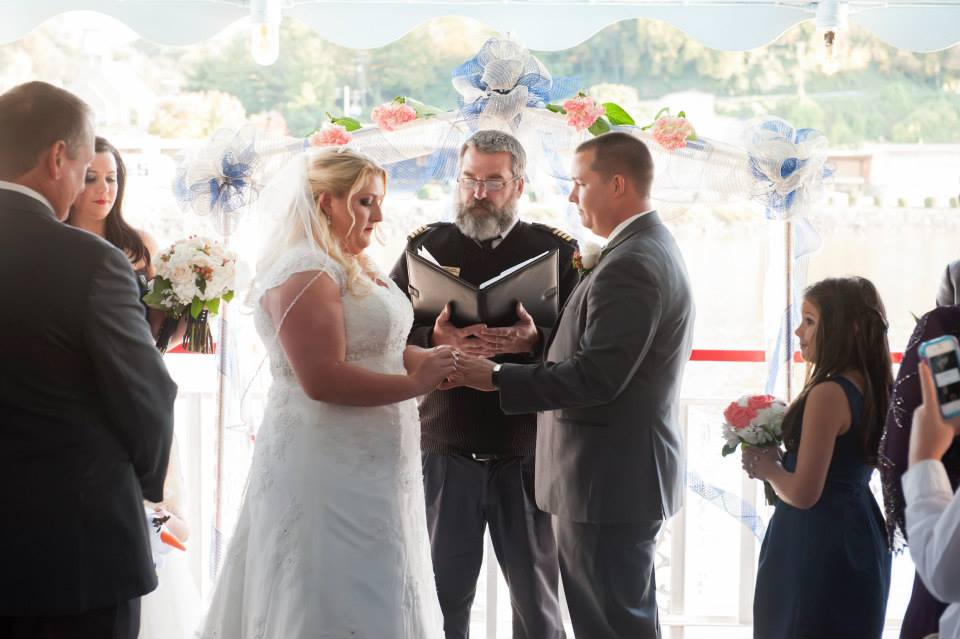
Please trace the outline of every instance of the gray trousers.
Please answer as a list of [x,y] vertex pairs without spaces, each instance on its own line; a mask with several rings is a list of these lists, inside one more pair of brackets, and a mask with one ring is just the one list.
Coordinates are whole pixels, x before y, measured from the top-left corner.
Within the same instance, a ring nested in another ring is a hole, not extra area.
[[655,541],[663,521],[622,524],[603,524],[570,522],[554,517],[553,521],[558,547],[561,575],[575,637],[586,639],[660,639],[654,568]]
[[456,455],[424,453],[422,457],[428,530],[430,535],[433,562],[446,639],[467,639],[469,635],[469,618],[483,555],[484,530],[488,524],[494,549],[510,591],[514,639],[564,639],[558,596],[559,571],[556,546],[549,515],[537,509],[533,496],[534,456],[481,462]]

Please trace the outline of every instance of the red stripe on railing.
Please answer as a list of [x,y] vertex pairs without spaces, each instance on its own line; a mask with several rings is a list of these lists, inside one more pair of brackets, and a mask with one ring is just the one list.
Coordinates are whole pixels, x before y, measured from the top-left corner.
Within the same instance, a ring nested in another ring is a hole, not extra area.
[[[765,352],[760,350],[727,350],[705,349],[694,349],[691,354],[690,361],[697,361],[723,362],[738,363],[762,363],[766,361]],[[900,364],[903,358],[903,353],[895,352],[891,354],[892,363]],[[799,351],[794,353],[793,360],[796,363],[804,363]]]
[[[167,354],[184,354],[188,355],[197,354],[186,351],[180,344],[175,347],[171,348],[167,350]],[[214,344],[211,354],[215,354],[217,351],[217,344]]]
[[691,354],[690,361],[697,361],[726,362],[757,362],[761,363],[765,361],[765,355],[764,351],[756,350],[730,350],[708,349],[694,349]]

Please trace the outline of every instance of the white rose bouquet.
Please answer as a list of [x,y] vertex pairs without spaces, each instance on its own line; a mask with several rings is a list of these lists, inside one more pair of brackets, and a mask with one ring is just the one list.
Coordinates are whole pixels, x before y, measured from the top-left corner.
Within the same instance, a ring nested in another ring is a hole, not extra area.
[[164,353],[169,339],[181,317],[185,318],[187,323],[182,345],[189,352],[208,353],[213,352],[213,341],[208,322],[208,315],[218,313],[221,300],[228,303],[234,295],[237,255],[216,242],[202,237],[192,236],[175,243],[161,253],[155,261],[156,275],[149,285],[148,293],[144,297],[144,303],[165,313],[167,317],[156,346]]

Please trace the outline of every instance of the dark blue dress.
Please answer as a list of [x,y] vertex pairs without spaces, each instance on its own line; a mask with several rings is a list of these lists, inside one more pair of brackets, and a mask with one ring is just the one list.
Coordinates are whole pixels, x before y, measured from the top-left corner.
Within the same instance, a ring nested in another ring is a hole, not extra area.
[[[881,512],[868,487],[873,468],[866,464],[858,440],[862,410],[862,394],[848,379],[836,377],[831,380],[842,387],[849,402],[852,418],[852,428],[837,438],[821,499],[809,510],[798,509],[781,501],[777,505],[761,547],[754,602],[754,639],[881,639],[891,572],[891,558]],[[789,471],[795,471],[797,459],[796,452],[787,452],[782,464]]]

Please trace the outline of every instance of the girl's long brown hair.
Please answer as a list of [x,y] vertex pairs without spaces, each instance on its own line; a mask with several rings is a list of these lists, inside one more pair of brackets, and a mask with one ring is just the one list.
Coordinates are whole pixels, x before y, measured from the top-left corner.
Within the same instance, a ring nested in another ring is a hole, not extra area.
[[[104,138],[97,136],[95,140],[95,153],[111,153],[114,157],[117,169],[117,194],[114,204],[106,218],[105,225],[105,239],[113,245],[123,251],[134,265],[142,263],[144,268],[150,267],[151,258],[148,250],[139,232],[128,224],[124,219],[122,209],[126,177],[126,168],[119,151]],[[69,225],[74,211],[72,206],[66,221]]]
[[859,433],[860,443],[867,463],[875,466],[884,417],[887,413],[892,381],[892,371],[884,306],[874,285],[867,279],[859,277],[825,279],[810,286],[805,292],[804,299],[818,308],[820,315],[814,338],[816,361],[809,363],[807,380],[802,391],[788,409],[783,422],[784,441],[789,451],[798,449],[804,408],[809,392],[815,385],[851,369],[859,371],[864,377],[863,404]]

